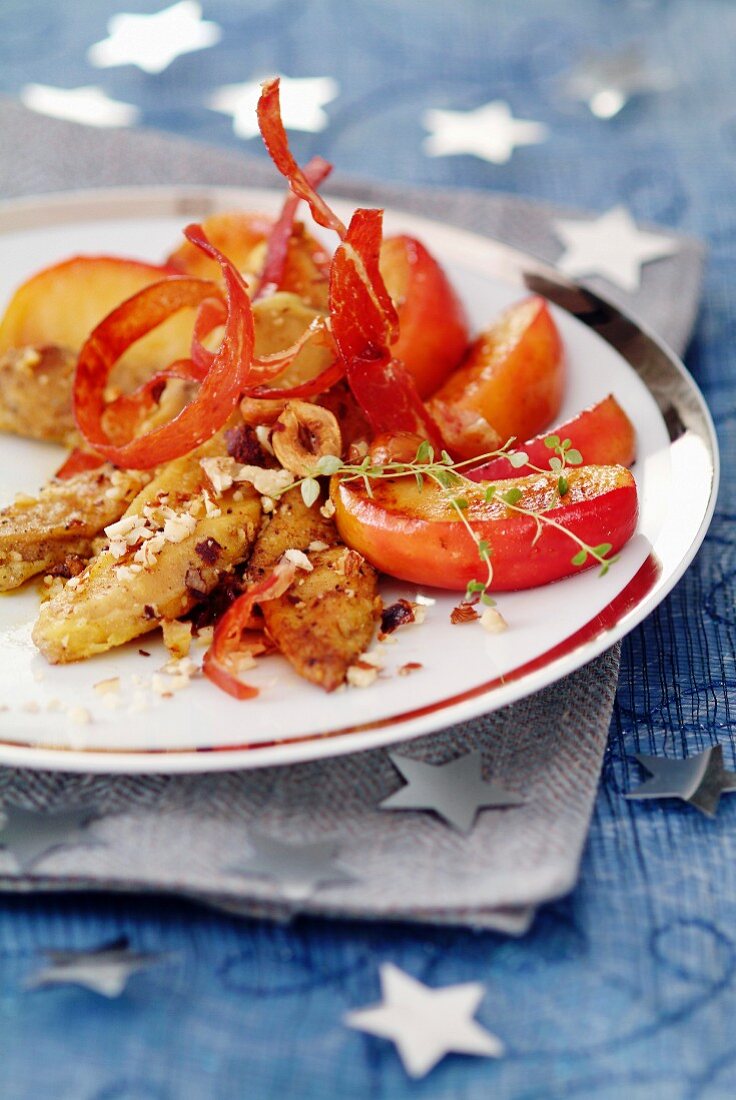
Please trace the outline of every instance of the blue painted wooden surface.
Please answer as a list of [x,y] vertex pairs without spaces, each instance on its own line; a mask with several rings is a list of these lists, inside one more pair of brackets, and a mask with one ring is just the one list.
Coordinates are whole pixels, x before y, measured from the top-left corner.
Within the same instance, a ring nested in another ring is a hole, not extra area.
[[[663,607],[627,640],[616,711],[581,880],[573,896],[541,913],[530,935],[518,942],[488,933],[304,920],[287,927],[230,919],[175,902],[128,898],[4,899],[0,905],[0,1096],[15,1100],[198,1100],[202,1097],[298,1097],[307,1100],[417,1097],[532,1100],[565,1097],[687,1100],[736,1096],[736,797],[725,801],[714,823],[681,806],[626,804],[620,794],[640,779],[633,752],[693,752],[720,739],[728,766],[734,767],[736,500],[730,477],[734,459],[736,400],[736,187],[736,6],[726,0],[526,0],[512,5],[498,0],[341,0],[203,0],[204,14],[225,28],[221,45],[182,57],[157,77],[130,67],[95,71],[85,61],[85,47],[104,37],[107,18],[116,10],[155,11],[165,2],[3,0],[0,4],[0,91],[15,94],[29,81],[68,87],[95,83],[142,110],[142,125],[236,146],[228,118],[205,109],[205,97],[213,88],[281,70],[291,76],[333,75],[341,85],[326,132],[294,139],[299,156],[319,150],[346,170],[382,178],[510,191],[601,210],[623,200],[635,214],[703,235],[712,248],[703,309],[687,362],[712,403],[723,450],[725,481],[711,535],[692,569]],[[507,1042],[508,1058],[497,1063],[452,1056],[422,1083],[408,1081],[390,1044],[342,1028],[343,1012],[378,999],[378,962],[389,959],[431,984],[481,979],[489,989],[478,1018]],[[428,107],[466,109],[505,97],[518,116],[546,122],[551,141],[517,151],[509,164],[497,167],[466,156],[431,159],[422,154],[421,113]],[[584,48],[611,50],[636,40],[652,63],[673,66],[678,82],[671,92],[636,101],[611,122],[600,122],[561,96],[559,81]],[[134,978],[125,997],[111,1004],[73,988],[24,994],[22,984],[44,948],[90,947],[123,933],[142,949],[172,951],[170,963]]]

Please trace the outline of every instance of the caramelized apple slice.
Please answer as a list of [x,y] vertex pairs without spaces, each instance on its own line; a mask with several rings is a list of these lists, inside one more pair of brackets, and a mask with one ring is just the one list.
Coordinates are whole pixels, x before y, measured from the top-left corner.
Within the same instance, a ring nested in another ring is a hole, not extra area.
[[559,412],[564,384],[564,358],[561,340],[546,302],[541,297],[532,297],[515,304],[502,313],[498,320],[474,341],[463,364],[431,399],[428,406],[450,448],[461,458],[470,458],[494,448],[512,437],[522,440],[529,439],[546,427]]
[[422,243],[408,236],[397,236],[385,239],[381,250],[380,270],[399,315],[399,338],[392,348],[392,354],[404,364],[413,377],[421,397],[426,398],[436,390],[459,363],[466,349],[469,337],[464,310],[444,271]]

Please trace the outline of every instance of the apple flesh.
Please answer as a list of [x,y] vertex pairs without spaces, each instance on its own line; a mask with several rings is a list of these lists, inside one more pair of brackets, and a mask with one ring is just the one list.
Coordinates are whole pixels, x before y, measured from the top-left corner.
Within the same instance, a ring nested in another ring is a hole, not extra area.
[[96,325],[115,307],[142,288],[172,273],[164,267],[137,261],[107,256],[76,256],[38,272],[16,290],[0,323],[0,354],[14,348],[53,346],[78,351]]
[[462,364],[428,403],[428,409],[438,424],[449,447],[459,458],[468,459],[499,446],[510,438],[529,439],[546,427],[559,412],[563,394],[565,371],[562,342],[545,299],[534,296],[511,306],[472,343]]
[[[248,212],[225,212],[210,216],[201,223],[209,241],[229,258],[253,286],[262,270],[266,252],[266,242],[275,220],[264,214]],[[290,238],[283,274],[278,289],[298,295],[312,308],[327,310],[329,277],[329,259],[322,246],[306,231],[301,223],[295,223]],[[186,240],[168,258],[167,263],[177,272],[220,281],[221,276],[219,265]]]
[[421,397],[426,398],[438,388],[458,365],[467,347],[469,336],[465,311],[441,266],[421,242],[403,235],[388,238],[383,242],[380,258],[380,269],[387,289],[397,308],[400,326],[398,339],[391,349],[392,355],[402,362],[412,376]]

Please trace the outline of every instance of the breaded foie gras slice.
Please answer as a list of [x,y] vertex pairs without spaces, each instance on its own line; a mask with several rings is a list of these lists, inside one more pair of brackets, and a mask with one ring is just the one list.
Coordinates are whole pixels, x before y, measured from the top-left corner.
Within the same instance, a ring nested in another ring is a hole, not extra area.
[[256,581],[266,574],[284,554],[294,550],[303,554],[310,569],[300,569],[292,586],[280,597],[263,603],[261,608],[267,632],[278,648],[302,677],[327,691],[333,691],[344,682],[348,669],[370,645],[381,610],[376,571],[362,556],[341,543],[332,519],[321,514],[322,498],[310,507],[305,506],[298,488],[285,494],[257,540],[249,567],[249,577]]

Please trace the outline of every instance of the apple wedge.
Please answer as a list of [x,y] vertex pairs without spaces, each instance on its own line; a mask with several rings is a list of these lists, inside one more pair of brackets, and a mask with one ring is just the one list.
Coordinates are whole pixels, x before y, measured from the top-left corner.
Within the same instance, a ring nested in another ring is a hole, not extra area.
[[547,304],[541,297],[534,296],[511,306],[472,343],[462,365],[430,400],[428,406],[450,448],[459,458],[472,458],[502,444],[510,438],[529,439],[545,428],[559,412],[563,393],[565,370],[562,342]]
[[393,355],[402,362],[413,377],[421,397],[426,398],[440,386],[461,360],[469,340],[465,311],[442,268],[422,243],[413,238],[403,235],[385,239],[381,248],[380,269],[387,289],[397,309],[399,317],[399,337],[391,349]]

